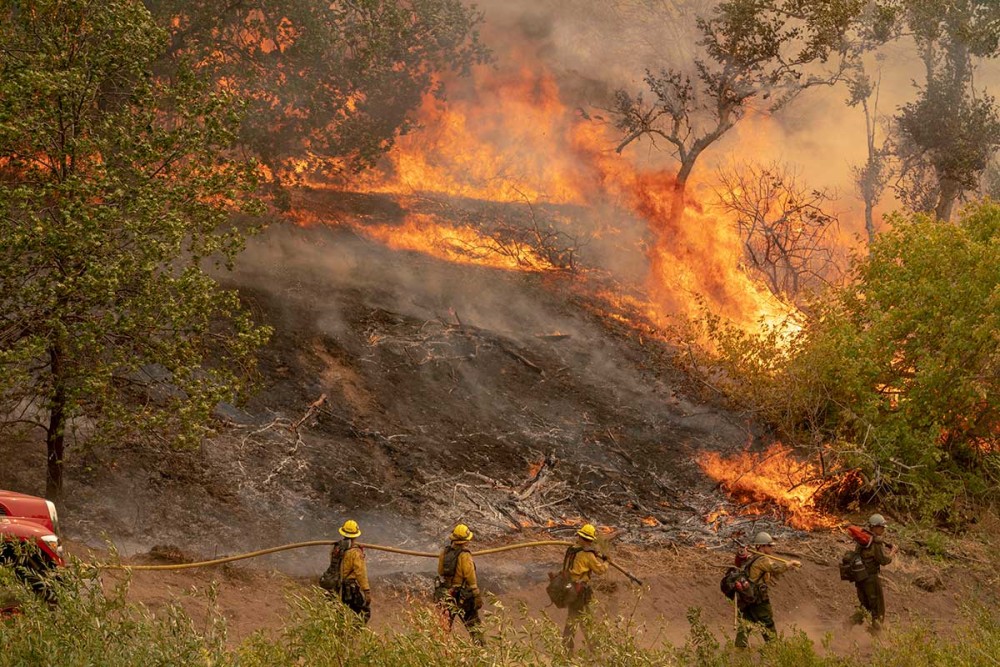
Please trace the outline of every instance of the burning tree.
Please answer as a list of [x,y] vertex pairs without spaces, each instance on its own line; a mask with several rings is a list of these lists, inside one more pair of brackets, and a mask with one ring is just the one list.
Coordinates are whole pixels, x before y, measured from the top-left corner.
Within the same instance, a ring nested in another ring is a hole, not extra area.
[[853,50],[849,35],[865,4],[862,0],[839,0],[819,3],[796,0],[725,0],[707,17],[696,21],[706,56],[695,60],[695,77],[680,69],[665,68],[656,73],[648,70],[644,80],[653,98],[648,103],[643,95],[617,90],[613,109],[624,137],[616,149],[620,152],[637,139],[665,140],[680,165],[674,183],[669,218],[670,228],[677,228],[684,213],[686,187],[701,154],[734,127],[754,107],[771,113],[780,110],[808,88],[835,83],[844,72]]
[[744,256],[750,267],[765,277],[770,288],[777,295],[794,298],[804,289],[824,282],[834,263],[833,253],[826,240],[838,220],[823,209],[832,200],[828,191],[811,189],[800,184],[797,176],[786,166],[778,164],[764,165],[748,162],[719,170],[719,186],[716,191],[721,207],[734,215],[744,247]]
[[318,2],[311,0],[239,0],[221,3],[210,0],[146,0],[147,7],[170,32],[169,47],[158,68],[169,73],[178,62],[195,61],[198,69],[216,81],[220,89],[238,93],[250,103],[239,137],[270,169],[289,175],[292,160],[312,171],[359,170],[370,166],[392,146],[397,136],[415,129],[412,113],[427,92],[442,94],[441,74],[449,71],[462,73],[488,57],[475,29],[482,16],[458,0],[382,0]]

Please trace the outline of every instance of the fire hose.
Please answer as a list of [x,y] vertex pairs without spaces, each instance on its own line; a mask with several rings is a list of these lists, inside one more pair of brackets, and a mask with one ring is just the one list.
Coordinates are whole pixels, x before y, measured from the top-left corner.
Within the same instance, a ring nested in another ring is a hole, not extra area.
[[[146,565],[100,564],[94,566],[99,569],[141,571],[158,571],[179,570],[212,566],[240,560],[252,558],[283,551],[314,546],[330,546],[338,542],[335,540],[317,540],[295,543],[204,561],[163,565]],[[518,549],[548,546],[572,546],[573,542],[554,540],[519,543],[471,552],[473,556],[480,556],[494,554]],[[439,554],[364,543],[357,543],[361,547],[367,549],[412,556],[437,558]],[[608,559],[608,564],[622,573],[631,581],[637,585],[642,585],[642,581],[616,563]]]

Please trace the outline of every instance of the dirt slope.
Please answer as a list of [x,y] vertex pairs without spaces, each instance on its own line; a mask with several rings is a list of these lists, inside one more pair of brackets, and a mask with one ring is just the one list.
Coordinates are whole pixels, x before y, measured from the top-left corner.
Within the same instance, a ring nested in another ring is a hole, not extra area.
[[[786,578],[774,593],[779,627],[797,624],[818,641],[827,630],[837,630],[853,606],[853,589],[836,579],[835,562],[844,545],[835,534],[802,535],[767,517],[730,517],[720,534],[705,522],[708,511],[728,504],[694,460],[701,451],[733,451],[760,440],[741,418],[707,402],[671,364],[672,349],[606,313],[592,286],[608,277],[596,270],[580,276],[513,272],[444,262],[417,253],[392,251],[334,223],[364,214],[377,223],[399,223],[402,214],[392,201],[307,192],[298,194],[315,223],[307,228],[275,223],[253,241],[229,281],[276,333],[262,355],[260,389],[245,406],[219,406],[219,433],[196,452],[174,452],[126,444],[98,451],[72,450],[63,522],[75,554],[111,539],[126,559],[138,559],[157,544],[198,557],[213,557],[297,540],[331,538],[347,516],[361,521],[366,541],[436,551],[454,521],[471,523],[480,544],[569,536],[583,519],[601,524],[613,536],[617,558],[647,581],[648,589],[639,601],[621,576],[610,576],[600,595],[609,614],[633,614],[651,629],[650,642],[684,637],[686,609],[698,605],[720,635],[730,626],[731,610],[718,592],[718,580],[730,557],[729,534],[739,538],[763,527],[787,539],[783,548],[804,558],[805,569]],[[192,589],[220,581],[219,609],[230,620],[233,642],[258,629],[273,632],[288,618],[287,595],[303,591],[325,567],[326,550],[316,548],[258,559],[249,565],[178,573],[136,573],[132,595],[155,608]],[[966,599],[990,600],[992,569],[974,570],[985,557],[930,568],[912,547],[888,572],[889,618],[901,624],[920,619],[945,628]],[[563,614],[545,607],[544,575],[561,557],[550,550],[485,560],[479,565],[484,587],[506,603],[522,599],[533,613]],[[371,553],[369,557],[376,595],[375,627],[398,625],[411,597],[428,591],[434,562]],[[43,488],[43,451],[38,441],[0,442],[0,487],[37,493]],[[867,646],[867,635],[837,633],[836,651]],[[204,601],[187,600],[191,612],[204,615]]]
[[[252,241],[230,280],[275,334],[262,355],[260,389],[244,407],[220,406],[220,433],[195,452],[169,452],[127,445],[93,452],[71,451],[65,525],[69,536],[90,541],[105,533],[130,554],[164,542],[207,554],[330,535],[347,514],[359,520],[372,535],[392,543],[435,545],[451,523],[464,519],[482,535],[504,535],[528,527],[548,526],[565,535],[584,519],[627,532],[629,541],[704,540],[700,517],[713,490],[693,460],[700,450],[740,448],[750,435],[739,418],[688,397],[687,379],[672,368],[670,348],[605,314],[585,282],[606,279],[594,270],[581,275],[528,273],[449,263],[418,253],[394,251],[335,224],[363,209],[372,222],[398,224],[403,214],[387,199],[304,191],[298,195],[313,224],[306,228],[277,222]],[[31,492],[41,489],[41,453],[35,444],[5,443],[19,463],[0,472],[0,485]],[[304,556],[282,561],[291,572],[315,570],[317,560]]]

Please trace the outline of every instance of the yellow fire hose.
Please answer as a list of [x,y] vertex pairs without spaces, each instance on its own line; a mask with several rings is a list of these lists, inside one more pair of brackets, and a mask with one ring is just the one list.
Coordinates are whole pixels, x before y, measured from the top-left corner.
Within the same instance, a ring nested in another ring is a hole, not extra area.
[[[316,540],[295,543],[204,561],[164,565],[144,565],[98,564],[94,566],[100,569],[141,571],[158,571],[179,570],[211,566],[252,558],[283,551],[314,546],[330,546],[338,542],[334,540]],[[521,543],[486,549],[472,552],[473,556],[488,555],[518,549],[548,546],[572,546],[573,542],[552,540]],[[412,556],[437,558],[439,554],[435,553],[408,550],[374,544],[358,543],[362,548]],[[642,581],[609,559],[608,563],[638,585],[642,585]]]
[[790,564],[795,561],[779,557],[772,554],[765,554],[756,550],[752,549],[747,549],[748,552],[754,554],[763,556],[767,556],[769,558],[786,564]]

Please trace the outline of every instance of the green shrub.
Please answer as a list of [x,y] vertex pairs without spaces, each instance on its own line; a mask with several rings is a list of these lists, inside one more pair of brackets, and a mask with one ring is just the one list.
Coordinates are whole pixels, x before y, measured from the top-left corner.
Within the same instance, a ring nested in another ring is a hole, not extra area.
[[[44,664],[106,666],[186,665],[221,667],[255,667],[293,665],[389,667],[583,665],[622,667],[683,666],[712,667],[847,667],[931,665],[959,666],[989,664],[989,656],[1000,655],[1000,617],[992,609],[971,609],[953,631],[945,635],[923,626],[885,633],[870,657],[834,656],[820,649],[803,633],[792,629],[770,643],[745,650],[735,649],[729,636],[721,639],[703,622],[699,609],[688,611],[689,635],[682,646],[671,646],[627,615],[592,623],[589,643],[582,644],[572,660],[561,650],[561,612],[557,620],[531,615],[523,605],[511,611],[494,599],[486,623],[486,647],[477,646],[460,628],[445,634],[432,610],[417,606],[398,629],[375,632],[360,625],[356,617],[342,606],[328,603],[319,593],[305,593],[292,598],[293,613],[277,637],[259,632],[235,647],[227,644],[225,626],[217,612],[197,624],[176,603],[154,612],[126,599],[129,581],[103,586],[94,571],[75,565],[66,571],[58,585],[59,604],[52,608],[22,589],[23,614],[0,623],[0,667]],[[0,584],[19,586],[0,570]],[[201,592],[212,605],[213,591]]]
[[1000,205],[985,203],[968,209],[957,225],[943,223],[921,216],[891,218],[892,227],[873,243],[867,256],[855,258],[851,284],[832,290],[809,308],[809,317],[802,329],[782,338],[783,327],[763,327],[759,333],[746,333],[710,315],[695,323],[697,336],[709,340],[711,352],[692,358],[692,366],[703,373],[736,404],[751,411],[757,419],[771,425],[788,444],[826,444],[845,466],[862,472],[868,492],[929,518],[948,519],[964,500],[981,501],[995,496],[1000,480],[1000,438]]

